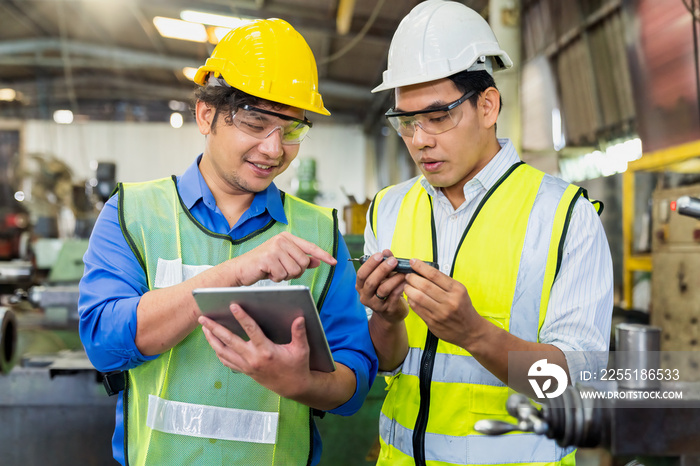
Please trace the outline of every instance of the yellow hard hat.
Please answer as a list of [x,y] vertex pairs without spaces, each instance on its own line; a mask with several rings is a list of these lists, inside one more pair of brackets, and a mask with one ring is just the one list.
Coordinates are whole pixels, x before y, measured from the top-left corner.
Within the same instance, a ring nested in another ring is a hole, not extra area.
[[331,114],[323,105],[322,97],[318,91],[318,74],[315,59],[310,48],[302,36],[287,21],[276,19],[258,20],[230,31],[218,44],[204,65],[199,68],[194,78],[194,82],[200,85],[205,85],[210,73],[223,77],[229,85],[253,96],[326,115]]

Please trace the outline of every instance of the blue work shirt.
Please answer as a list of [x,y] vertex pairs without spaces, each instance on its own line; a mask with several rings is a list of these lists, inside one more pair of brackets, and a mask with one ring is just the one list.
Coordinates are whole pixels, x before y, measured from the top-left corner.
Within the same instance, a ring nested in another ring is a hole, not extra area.
[[[118,193],[106,203],[95,224],[84,259],[85,271],[80,284],[79,310],[80,318],[80,336],[90,361],[100,372],[127,370],[158,357],[142,355],[135,343],[137,324],[137,306],[142,295],[149,290],[145,273],[126,241],[120,227],[117,208]],[[329,412],[341,415],[351,415],[359,410],[373,382],[378,366],[376,355],[369,335],[365,310],[355,290],[356,277],[345,242],[339,237],[337,263],[325,302],[320,312],[320,318],[335,361],[348,367],[355,373],[357,383],[355,392],[350,400]],[[273,183],[265,190],[256,194],[250,206],[232,229],[216,204],[215,198],[198,169],[201,154],[176,182],[183,202],[197,221],[213,232],[227,234],[234,240],[242,238],[268,224],[271,219],[288,224],[278,188]],[[112,443],[114,458],[124,465],[123,398],[120,392],[116,412],[116,425]],[[321,454],[321,439],[315,424],[313,429],[312,464],[318,464]]]

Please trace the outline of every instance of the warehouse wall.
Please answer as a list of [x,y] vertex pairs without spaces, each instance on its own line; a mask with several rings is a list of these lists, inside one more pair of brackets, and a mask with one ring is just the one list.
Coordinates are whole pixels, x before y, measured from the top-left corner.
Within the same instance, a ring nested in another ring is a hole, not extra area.
[[[204,139],[193,122],[176,130],[166,123],[92,122],[59,125],[48,121],[31,120],[24,123],[24,150],[25,154],[40,153],[50,154],[67,163],[73,171],[74,181],[91,179],[94,175],[90,161],[115,162],[117,167],[116,175],[117,181],[143,181],[182,173],[203,149]],[[342,191],[355,196],[361,203],[365,196],[365,138],[359,125],[332,125],[316,124],[301,146],[297,159],[312,157],[316,159],[317,177],[322,195],[316,200],[318,204],[338,209],[342,220],[342,209],[349,201]],[[294,194],[295,164],[277,178],[276,184],[281,189]]]

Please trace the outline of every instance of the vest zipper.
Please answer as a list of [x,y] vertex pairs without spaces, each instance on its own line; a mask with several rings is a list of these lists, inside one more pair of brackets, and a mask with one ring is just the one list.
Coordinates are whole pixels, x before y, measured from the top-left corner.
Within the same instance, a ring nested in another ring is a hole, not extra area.
[[420,402],[419,410],[413,432],[413,454],[416,466],[425,466],[425,437],[429,414],[431,381],[436,351],[439,339],[428,330],[426,339],[425,348],[422,355],[419,376]]

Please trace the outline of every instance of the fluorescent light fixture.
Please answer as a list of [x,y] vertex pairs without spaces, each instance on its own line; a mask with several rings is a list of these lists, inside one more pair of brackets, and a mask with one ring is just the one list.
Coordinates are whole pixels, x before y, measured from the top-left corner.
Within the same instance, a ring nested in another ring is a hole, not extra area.
[[196,23],[199,23],[231,29],[250,23],[252,19],[214,14],[199,11],[187,10],[183,10],[180,14],[180,18],[185,21]]
[[153,20],[154,25],[160,34],[164,37],[204,43],[208,41],[206,29],[202,24],[189,22],[171,18],[156,16]]
[[175,112],[183,112],[188,110],[188,104],[184,102],[176,100],[170,100],[168,103],[169,109]]
[[73,112],[70,110],[56,110],[53,114],[54,121],[58,124],[71,124],[73,121]]
[[179,113],[176,112],[171,114],[170,119],[170,125],[174,128],[181,128],[183,124],[183,116]]
[[560,111],[558,108],[552,108],[552,129],[553,147],[556,152],[562,149],[566,146],[565,137],[562,126],[562,121]]
[[214,44],[218,44],[228,32],[229,32],[233,29],[222,27],[212,27],[207,29],[209,36],[209,41]]
[[15,90],[10,88],[2,88],[4,89],[0,89],[0,101],[10,101],[10,102],[15,100],[17,96],[17,94]]
[[190,67],[186,67],[182,69],[182,71],[183,75],[188,79],[192,81],[193,81],[197,71],[197,68]]
[[574,158],[562,158],[558,161],[562,179],[571,182],[577,182],[600,177],[613,175],[617,173],[622,173],[626,171],[629,163],[642,157],[642,144],[641,139],[636,138],[609,145],[604,152],[596,151]]

